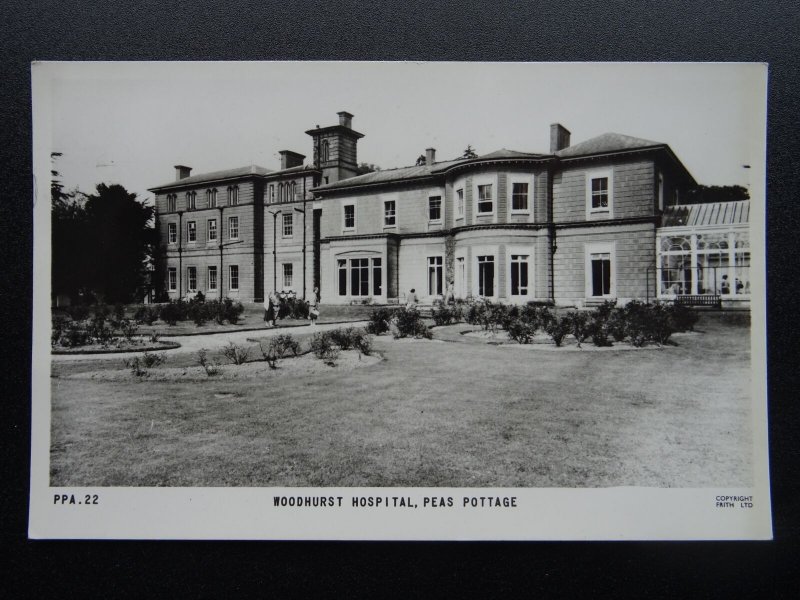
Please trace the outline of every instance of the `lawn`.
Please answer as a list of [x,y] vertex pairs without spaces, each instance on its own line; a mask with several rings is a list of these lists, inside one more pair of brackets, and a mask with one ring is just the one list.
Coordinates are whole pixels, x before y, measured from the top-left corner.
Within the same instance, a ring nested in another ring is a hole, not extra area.
[[51,483],[55,486],[312,486],[596,487],[637,485],[667,487],[739,486],[751,484],[750,377],[749,328],[709,321],[699,326],[700,333],[676,335],[675,346],[632,351],[574,352],[542,351],[477,343],[375,339],[374,348],[385,360],[363,368],[339,371],[336,366],[299,378],[289,376],[222,381],[213,379],[194,383],[94,381],[65,378],[71,372],[120,367],[119,360],[81,361],[53,364]]

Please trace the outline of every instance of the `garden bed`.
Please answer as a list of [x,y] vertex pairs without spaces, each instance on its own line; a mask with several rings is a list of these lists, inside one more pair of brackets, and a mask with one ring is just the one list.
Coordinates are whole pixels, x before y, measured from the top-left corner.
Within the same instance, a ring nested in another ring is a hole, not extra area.
[[673,344],[668,344],[661,346],[650,343],[637,347],[630,343],[624,341],[620,342],[613,342],[613,345],[605,346],[596,346],[590,341],[584,341],[579,347],[576,340],[571,336],[566,337],[562,342],[561,346],[556,346],[549,335],[537,332],[529,344],[522,344],[510,339],[507,332],[501,330],[495,333],[485,330],[477,330],[473,331],[464,331],[460,334],[466,338],[482,341],[502,347],[522,348],[529,350],[568,351],[587,351],[591,352],[600,351],[642,350],[664,348]]
[[161,367],[149,369],[144,375],[136,376],[129,368],[96,370],[77,373],[64,377],[70,379],[102,381],[135,382],[160,381],[166,382],[246,380],[290,375],[300,376],[333,371],[337,372],[372,366],[383,359],[380,355],[364,355],[354,351],[341,351],[333,366],[316,358],[313,354],[309,354],[278,360],[274,369],[265,361],[248,362],[240,365],[230,364],[219,364],[215,375],[209,377],[201,366],[182,367]]
[[105,345],[99,343],[95,343],[74,347],[70,347],[56,346],[51,349],[51,353],[57,355],[112,354],[135,352],[156,351],[176,349],[181,346],[179,343],[171,341],[164,341],[152,342],[143,338],[138,340],[129,341],[121,340]]

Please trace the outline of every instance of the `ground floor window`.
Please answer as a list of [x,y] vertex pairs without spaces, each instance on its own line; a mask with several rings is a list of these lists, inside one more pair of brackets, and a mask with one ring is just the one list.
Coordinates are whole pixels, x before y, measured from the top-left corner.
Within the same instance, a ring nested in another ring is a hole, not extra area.
[[235,291],[239,289],[239,270],[237,265],[229,265],[229,290]]
[[[338,292],[339,296],[357,296],[366,297],[371,295],[380,296],[382,292],[382,258],[363,258],[337,259]],[[372,286],[370,286],[370,277],[372,277]]]
[[594,253],[590,255],[591,267],[591,296],[596,297],[611,296],[611,257],[610,253]]
[[434,257],[428,257],[428,295],[443,295],[443,257],[439,256]]
[[282,265],[283,271],[283,288],[291,288],[293,283],[293,263],[286,263]]
[[208,291],[217,291],[217,266],[208,266]]
[[478,265],[478,295],[483,296],[494,296],[494,275],[495,273],[494,256],[488,255],[477,257]]
[[168,288],[169,291],[177,291],[177,269],[173,267],[169,267],[167,272]]
[[463,298],[467,296],[466,287],[466,278],[465,257],[456,257],[455,262],[455,281],[456,293],[459,297]]
[[525,255],[511,254],[511,271],[510,275],[511,291],[512,296],[528,296],[528,273],[529,255]]
[[188,291],[191,292],[195,292],[197,289],[197,267],[187,267],[187,271]]

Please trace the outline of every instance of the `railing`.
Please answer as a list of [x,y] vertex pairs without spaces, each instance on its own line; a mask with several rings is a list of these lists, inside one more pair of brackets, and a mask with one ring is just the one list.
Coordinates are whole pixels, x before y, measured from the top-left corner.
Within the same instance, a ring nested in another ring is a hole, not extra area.
[[664,267],[656,268],[657,295],[661,298],[675,298],[683,296],[718,296],[724,299],[748,299],[751,293],[750,266],[707,266],[705,267],[678,267],[670,268]]

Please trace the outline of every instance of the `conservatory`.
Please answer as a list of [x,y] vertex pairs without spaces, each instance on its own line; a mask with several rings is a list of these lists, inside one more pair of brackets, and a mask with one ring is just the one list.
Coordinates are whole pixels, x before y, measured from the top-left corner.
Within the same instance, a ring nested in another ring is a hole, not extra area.
[[664,212],[662,226],[658,231],[657,243],[658,298],[674,300],[684,296],[711,296],[723,301],[749,301],[751,292],[750,275],[749,200],[691,205],[677,205],[669,207]]

